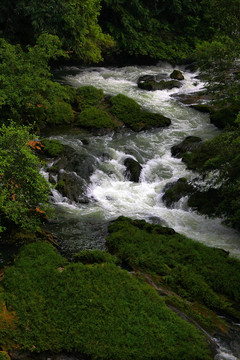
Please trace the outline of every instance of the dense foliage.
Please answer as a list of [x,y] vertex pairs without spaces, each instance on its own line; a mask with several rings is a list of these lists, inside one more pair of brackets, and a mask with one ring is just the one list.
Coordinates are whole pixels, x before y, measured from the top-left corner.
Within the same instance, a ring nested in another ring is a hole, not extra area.
[[[215,193],[212,205],[209,201],[209,196],[207,203],[205,200],[204,192],[197,197],[193,198],[191,204],[204,213],[208,212],[208,207],[211,207],[210,215],[225,216],[227,224],[231,225],[240,230],[240,197],[239,193],[240,179],[240,132],[239,127],[219,135],[213,139],[199,145],[197,149],[191,153],[184,154],[183,159],[189,168],[205,175],[211,171],[214,171],[214,176],[210,176],[211,181],[208,185],[216,188],[216,195]],[[205,207],[201,208],[202,197],[205,202]],[[236,121],[238,123],[239,115]]]
[[85,265],[80,263],[69,264],[49,245],[45,243],[34,243],[22,249],[19,256],[14,265],[5,271],[1,305],[5,300],[9,313],[14,318],[7,323],[0,310],[0,331],[1,345],[6,347],[10,340],[19,347],[35,352],[47,350],[54,352],[64,350],[70,351],[74,350],[93,359],[139,360],[143,359],[184,360],[207,360],[211,358],[207,343],[202,335],[192,326],[168,309],[155,290],[151,289],[149,285],[139,282],[129,273],[120,269],[106,257],[107,262],[101,264]]
[[178,0],[165,1],[159,0],[150,2],[145,0],[135,0],[130,2],[125,0],[118,1],[110,0],[103,0],[100,22],[103,29],[111,34],[117,42],[118,46],[116,50],[117,53],[127,53],[131,55],[147,55],[154,59],[165,59],[172,60],[188,58],[197,44],[202,41],[212,39],[218,34],[232,35],[233,32],[239,35],[239,24],[240,4],[239,0],[203,0],[199,1],[195,0],[190,1]]
[[41,217],[48,208],[47,204],[48,196],[50,190],[49,185],[43,176],[39,173],[40,169],[40,162],[36,155],[33,154],[28,144],[32,138],[29,133],[28,128],[24,127],[16,126],[16,124],[12,124],[7,127],[3,125],[0,129],[0,217],[0,224],[4,225],[4,218],[10,219],[14,223],[23,229],[34,232],[38,229],[41,222]]
[[33,45],[42,33],[46,33],[59,36],[65,50],[72,52],[79,58],[87,62],[93,61],[98,62],[101,58],[101,50],[112,44],[112,40],[107,36],[103,34],[98,22],[98,17],[100,10],[100,0],[52,0],[48,1],[44,0],[40,2],[35,0],[14,0],[10,1],[6,0],[2,0],[0,7],[0,34],[9,40],[15,43],[19,42],[26,45],[28,44]]
[[55,36],[43,34],[38,38],[36,46],[30,47],[25,51],[18,45],[11,45],[2,39],[0,43],[0,101],[1,117],[5,122],[8,118],[12,118],[20,123],[32,123],[36,121],[38,127],[42,127],[47,123],[70,122],[73,118],[73,113],[69,101],[70,96],[66,88],[56,82],[53,82],[48,63],[50,58],[55,58],[63,53],[59,39]]

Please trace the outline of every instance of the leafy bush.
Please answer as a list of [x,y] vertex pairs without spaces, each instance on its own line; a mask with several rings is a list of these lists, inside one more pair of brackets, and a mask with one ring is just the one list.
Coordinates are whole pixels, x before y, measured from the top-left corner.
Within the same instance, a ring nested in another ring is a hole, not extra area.
[[[88,356],[94,359],[138,360],[155,359],[169,360],[176,359],[194,360],[211,359],[207,343],[202,335],[191,325],[183,320],[170,310],[166,306],[155,290],[151,288],[147,284],[141,283],[130,274],[111,263],[88,265],[78,264],[68,264],[48,243],[34,243],[21,250],[20,254],[14,265],[6,270],[4,278],[4,296],[10,309],[16,312],[17,320],[16,327],[9,336],[24,349],[37,352],[48,350],[53,352],[66,351],[76,351],[84,356]],[[5,345],[6,338],[3,325],[0,329],[2,344]]]
[[17,126],[12,124],[7,127],[4,124],[0,130],[0,204],[1,212],[9,219],[22,228],[29,231],[37,231],[41,222],[41,217],[49,208],[47,204],[48,196],[50,191],[49,184],[39,172],[40,168],[40,164],[39,160],[32,152],[27,143],[32,139],[29,133],[29,128]]
[[46,155],[50,157],[56,157],[63,153],[65,148],[64,145],[57,140],[44,139],[40,142],[44,145],[43,150]]
[[92,107],[87,107],[83,109],[81,113],[77,116],[77,122],[80,126],[88,128],[108,128],[112,129],[116,127],[117,127],[117,125],[111,118],[108,113],[107,113],[103,110],[95,108],[96,107],[90,106]]

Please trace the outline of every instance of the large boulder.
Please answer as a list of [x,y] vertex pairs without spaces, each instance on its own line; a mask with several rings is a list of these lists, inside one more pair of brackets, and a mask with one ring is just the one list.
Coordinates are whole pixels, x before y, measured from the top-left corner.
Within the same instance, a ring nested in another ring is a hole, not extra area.
[[55,160],[49,169],[49,181],[55,185],[57,190],[71,201],[78,202],[87,202],[86,196],[84,195],[88,184],[90,180],[90,177],[95,169],[95,159],[89,156],[84,154],[80,154],[69,146],[65,146],[65,150],[63,154]]
[[179,80],[181,80],[179,81],[184,80],[184,77],[181,71],[179,70],[175,70],[170,74],[170,78],[172,79]]
[[171,149],[171,153],[173,157],[182,158],[183,154],[189,152],[190,152],[196,149],[201,141],[202,141],[201,138],[194,136],[187,136],[182,142],[177,145],[174,145]]
[[165,186],[164,190],[165,192],[162,198],[163,201],[167,207],[172,207],[174,203],[178,202],[181,198],[190,195],[191,193],[192,195],[195,190],[194,186],[188,183],[186,178],[181,178],[177,180],[177,181],[169,183]]
[[142,166],[135,160],[131,158],[126,158],[124,161],[124,166],[126,167],[126,171],[124,173],[125,177],[130,181],[137,182],[139,182],[140,174],[141,174]]
[[179,88],[182,86],[181,82],[180,82],[176,80],[172,80],[166,81],[162,79],[161,78],[160,76],[146,75],[139,77],[137,84],[138,82],[138,87],[141,89],[151,91],[159,90],[163,90],[167,89],[169,90],[175,88]]

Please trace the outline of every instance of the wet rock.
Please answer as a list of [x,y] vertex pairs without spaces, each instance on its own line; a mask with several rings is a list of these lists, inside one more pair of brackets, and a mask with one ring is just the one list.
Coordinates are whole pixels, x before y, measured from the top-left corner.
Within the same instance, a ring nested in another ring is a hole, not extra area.
[[70,147],[66,146],[64,152],[62,156],[57,158],[52,165],[49,170],[49,180],[52,184],[56,184],[56,188],[62,195],[62,196],[66,197],[71,201],[85,203],[89,202],[85,195],[86,188],[90,178],[95,168],[94,163],[95,160],[91,157],[84,154],[80,154]]
[[177,93],[178,94],[172,94],[171,96],[180,102],[186,105],[189,105],[200,104],[205,101],[209,101],[212,100],[212,96],[208,94],[207,95],[205,91],[200,91],[202,92],[197,92],[185,94],[181,94]]
[[84,154],[80,154],[69,146],[66,148],[69,150],[64,152],[64,155],[55,160],[54,164],[50,170],[50,172],[55,173],[59,173],[61,169],[63,169],[68,172],[74,172],[83,178],[87,180],[93,172],[94,171],[93,158],[89,156]]
[[126,171],[124,172],[124,176],[129,180],[135,182],[139,182],[140,175],[142,168],[142,166],[135,160],[131,158],[126,158],[124,161],[124,166],[126,166]]
[[88,140],[84,138],[85,139],[81,139],[82,144],[87,146],[88,144],[89,146],[89,141]]
[[179,81],[184,80],[184,77],[181,71],[179,70],[175,70],[170,74],[170,78],[172,79],[179,80],[181,80]]
[[181,198],[186,196],[192,194],[195,190],[194,186],[188,183],[186,178],[181,178],[176,181],[171,183],[167,184],[164,189],[165,192],[162,198],[167,207],[172,207],[172,205],[176,202],[178,202]]
[[67,197],[70,201],[79,202],[86,201],[86,197],[85,199],[84,194],[86,187],[86,182],[79,176],[76,173],[72,172],[69,173],[65,172],[60,172],[58,176],[58,180],[57,182],[56,189],[63,195],[61,196]]
[[145,80],[141,78],[138,81],[138,87],[141,89],[149,91],[162,90],[170,90],[174,88],[180,88],[182,85],[180,81],[174,80],[164,81],[166,80],[156,81],[155,79],[151,79]]
[[194,104],[196,105],[191,105],[191,108],[193,108],[198,111],[204,113],[210,113],[212,108],[210,105],[204,104]]
[[197,191],[190,196],[188,200],[188,205],[200,213],[206,215],[211,216],[215,215],[218,207],[222,200],[221,193],[219,189],[211,188],[205,191]]
[[190,152],[196,149],[201,141],[202,141],[201,138],[194,136],[188,136],[179,144],[178,145],[174,145],[171,149],[171,153],[173,157],[182,158],[183,154],[189,152]]

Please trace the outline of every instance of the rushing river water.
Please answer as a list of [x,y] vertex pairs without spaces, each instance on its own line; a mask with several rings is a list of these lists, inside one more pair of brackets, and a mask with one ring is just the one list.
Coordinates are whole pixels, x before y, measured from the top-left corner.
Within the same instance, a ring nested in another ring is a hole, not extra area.
[[[119,132],[100,136],[94,136],[86,132],[74,131],[52,134],[51,138],[58,139],[63,143],[70,146],[81,155],[89,156],[95,169],[86,185],[85,193],[90,202],[83,204],[71,203],[68,199],[63,197],[54,189],[52,198],[56,208],[56,219],[51,226],[51,231],[57,235],[60,240],[62,250],[67,253],[73,253],[83,249],[104,248],[104,239],[106,235],[108,222],[121,215],[161,223],[173,228],[178,232],[210,246],[222,248],[230,252],[232,256],[240,257],[240,244],[239,233],[222,225],[220,219],[211,219],[201,216],[187,207],[187,199],[182,199],[172,208],[167,208],[162,200],[163,190],[167,183],[175,181],[181,177],[186,177],[189,181],[197,176],[188,170],[182,161],[171,156],[171,147],[190,135],[199,136],[204,140],[209,139],[216,135],[218,131],[210,122],[208,116],[182,104],[172,94],[185,94],[201,90],[204,84],[195,76],[199,75],[183,70],[185,78],[182,88],[178,89],[149,92],[138,89],[137,82],[139,76],[147,74],[151,75],[160,74],[167,79],[173,69],[170,65],[161,63],[157,66],[132,66],[120,68],[105,68],[101,67],[89,68],[65,68],[55,74],[64,83],[77,87],[85,85],[91,85],[104,90],[105,94],[114,95],[121,93],[133,98],[145,109],[160,113],[170,118],[172,122],[171,127],[136,133],[126,129]],[[139,183],[130,182],[124,176],[125,167],[124,160],[129,157],[136,160],[143,166]],[[237,359],[229,349],[229,345],[215,338],[219,345],[219,352],[215,359],[222,360],[226,359],[233,360]],[[88,140],[88,145],[81,140]]]
[[[209,219],[190,210],[187,206],[187,199],[183,199],[172,208],[167,208],[162,200],[163,190],[167,183],[175,181],[182,176],[190,180],[197,175],[187,169],[182,161],[171,156],[171,147],[180,142],[187,136],[192,135],[199,136],[203,139],[210,139],[219,132],[209,121],[209,116],[184,105],[171,95],[181,93],[181,94],[199,91],[204,85],[196,77],[197,73],[191,73],[183,70],[185,78],[182,88],[169,90],[151,92],[140,90],[137,86],[137,80],[141,75],[150,74],[159,74],[168,77],[173,69],[169,64],[162,64],[158,66],[134,66],[119,68],[65,68],[62,82],[78,87],[84,85],[92,85],[104,90],[105,94],[115,95],[121,93],[133,98],[144,108],[164,115],[172,119],[171,127],[136,133],[129,130],[125,130],[118,133],[101,136],[95,136],[80,133],[60,134],[51,137],[71,146],[80,154],[89,155],[92,159],[95,169],[86,188],[86,195],[90,200],[90,204],[70,204],[68,200],[55,191],[54,196],[54,201],[57,206],[58,221],[53,230],[67,240],[62,243],[63,248],[73,252],[87,248],[103,248],[107,222],[121,215],[151,221],[158,221],[174,229],[178,232],[210,246],[223,248],[235,256],[240,257],[240,250],[239,233],[226,227],[221,224],[221,219]],[[139,184],[127,181],[124,175],[125,167],[124,160],[129,157],[136,159],[143,167]],[[83,145],[82,138],[88,139],[90,145]]]

